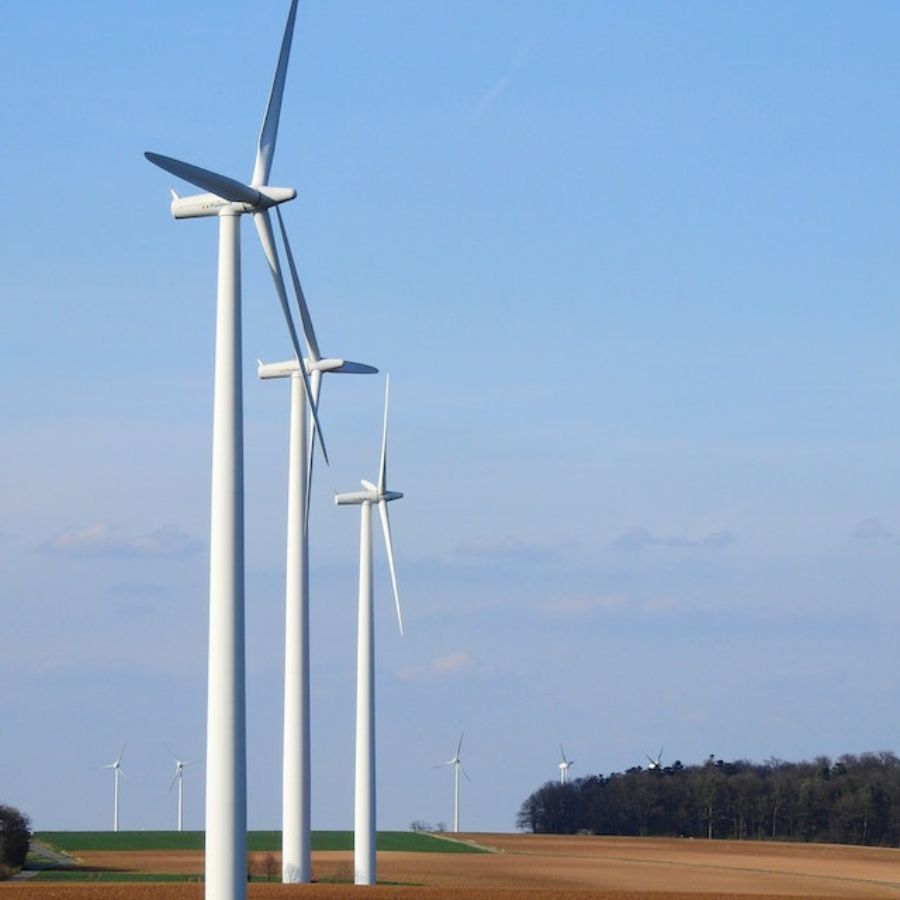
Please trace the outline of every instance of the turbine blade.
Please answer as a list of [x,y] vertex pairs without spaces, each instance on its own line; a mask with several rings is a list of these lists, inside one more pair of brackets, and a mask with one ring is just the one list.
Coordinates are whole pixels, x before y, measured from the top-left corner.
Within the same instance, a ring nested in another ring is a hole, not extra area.
[[178,781],[180,775],[176,774],[171,783],[169,788],[169,792],[170,794]]
[[471,783],[471,779],[466,771],[462,765],[460,763],[460,769],[463,774],[470,783]]
[[276,289],[288,327],[293,347],[299,363],[299,368],[309,400],[313,418],[316,425],[319,441],[326,463],[328,463],[328,457],[318,419],[316,407],[312,397],[310,384],[290,310],[287,295],[275,245],[270,218],[267,210],[254,213],[254,220]]
[[560,741],[559,748],[560,746],[561,755],[563,762],[567,762],[566,757],[563,746]]
[[300,363],[300,369],[306,379],[305,368],[302,363],[303,357],[289,305],[275,243],[268,211],[261,211],[254,214],[253,218],[281,305],[295,354]]
[[127,741],[122,747],[117,756],[115,761],[115,765],[120,765],[125,750],[127,746]]
[[457,750],[455,756],[456,759],[458,760],[460,754],[464,736],[464,732],[462,732],[459,740]]
[[256,206],[261,200],[260,192],[231,178],[176,159],[152,152],[145,152],[145,157],[153,164],[202,189],[231,202],[241,202]]
[[251,182],[255,186],[267,184],[274,154],[287,69],[289,60],[297,6],[297,0],[292,0],[285,29],[278,61],[259,137],[257,154]]
[[[314,462],[314,449],[316,434],[316,422],[314,418],[309,438],[307,452],[306,495],[305,526],[308,532],[310,509],[310,502]],[[322,371],[313,369],[311,376],[311,385],[314,404],[317,408],[321,394],[322,382]]]
[[399,628],[401,636],[403,635],[403,627],[393,550],[389,518],[386,500],[381,500],[378,504],[387,553],[390,573],[394,594]]
[[381,451],[381,456],[379,472],[378,485],[377,485],[379,494],[384,492],[386,481],[386,469],[387,461],[386,457],[387,435],[389,395],[389,375],[386,375],[385,386],[385,403],[384,412],[383,435]]
[[335,369],[329,370],[333,372],[347,374],[377,374],[379,370],[375,367],[365,364],[349,361],[344,361],[342,365]]
[[310,362],[315,363],[321,359],[321,355],[306,301],[302,289],[280,209],[276,205],[276,211],[291,276],[300,313],[303,330],[308,345]]

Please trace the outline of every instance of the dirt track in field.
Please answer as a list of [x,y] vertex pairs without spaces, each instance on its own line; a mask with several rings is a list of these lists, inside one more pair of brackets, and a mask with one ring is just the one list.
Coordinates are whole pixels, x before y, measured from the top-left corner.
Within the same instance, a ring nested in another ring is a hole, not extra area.
[[[658,900],[781,898],[900,898],[900,850],[854,847],[743,842],[516,835],[471,835],[459,836],[496,851],[489,854],[378,853],[378,880],[402,884],[365,889],[365,894],[379,900],[390,898],[433,900],[515,900],[561,900],[570,896],[579,900]],[[186,900],[203,897],[201,884],[116,884],[64,885],[25,882],[0,889],[17,895],[19,900],[80,900],[84,898]],[[143,872],[202,873],[202,852],[154,852],[97,852],[80,854],[84,866]],[[251,884],[250,900],[301,897],[326,900],[360,897],[360,889],[336,883],[293,887],[276,884]],[[315,852],[312,869],[316,879],[352,879],[352,852]],[[255,871],[262,873],[266,854],[251,854]]]

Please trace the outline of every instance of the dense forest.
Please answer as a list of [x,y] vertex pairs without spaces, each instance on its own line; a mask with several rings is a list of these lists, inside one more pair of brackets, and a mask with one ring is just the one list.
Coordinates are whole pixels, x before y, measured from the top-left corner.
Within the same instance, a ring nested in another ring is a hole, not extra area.
[[635,767],[623,773],[582,777],[567,784],[548,782],[524,800],[516,820],[521,830],[543,833],[689,837],[836,842],[900,847],[900,759],[890,752],[840,756],[835,762],[826,757],[797,763],[773,759],[759,765],[743,760],[729,762],[711,757],[702,765],[684,766],[679,760],[670,766]]

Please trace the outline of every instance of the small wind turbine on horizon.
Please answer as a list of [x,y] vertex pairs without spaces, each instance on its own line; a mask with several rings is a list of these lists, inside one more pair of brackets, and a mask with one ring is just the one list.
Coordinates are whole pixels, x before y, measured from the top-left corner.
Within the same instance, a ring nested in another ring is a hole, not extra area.
[[197,763],[200,760],[181,761],[170,749],[166,748],[175,763],[175,774],[169,789],[170,792],[177,784],[177,829],[179,832],[184,830],[184,788],[183,784],[184,770],[187,766]]
[[663,747],[661,747],[657,756],[655,759],[647,754],[645,755],[649,762],[648,769],[650,771],[657,770],[661,770],[661,759],[663,751]]
[[402,637],[403,629],[387,503],[402,498],[403,493],[387,490],[387,438],[389,381],[386,377],[384,416],[380,466],[377,485],[365,480],[360,483],[365,490],[335,495],[336,505],[359,505],[361,509],[358,607],[357,682],[355,784],[354,827],[354,879],[356,884],[371,885],[376,884],[376,830],[374,664],[374,624],[372,567],[371,507],[377,503],[382,525],[400,632]]
[[567,758],[562,744],[560,742],[561,759],[563,760],[559,763],[558,767],[560,771],[560,784],[568,784],[568,771],[574,763],[574,760],[568,760]]
[[120,790],[121,762],[124,752],[125,746],[124,744],[113,763],[103,766],[103,768],[113,769],[114,775],[114,796],[113,819],[113,832],[119,832],[119,812]]
[[461,761],[461,749],[464,736],[464,731],[460,737],[456,751],[453,757],[449,760],[433,767],[435,768],[452,767],[453,771],[454,798],[453,821],[453,832],[458,833],[460,829],[460,783],[459,776],[461,772],[471,784],[471,779],[463,767]]
[[[244,573],[244,511],[240,220],[244,214],[252,214],[298,361],[303,357],[291,314],[268,210],[297,196],[295,188],[270,186],[269,180],[275,148],[298,1],[291,1],[273,82],[258,139],[254,165],[249,184],[173,158],[150,152],[144,154],[150,162],[206,192],[185,198],[173,193],[171,212],[175,219],[215,216],[219,223],[212,454],[209,607],[208,697],[207,703],[205,896],[217,900],[243,900],[246,896],[247,795]],[[231,72],[242,62],[239,58],[210,57],[221,71]],[[307,397],[311,398],[311,387],[304,367],[299,367]],[[317,436],[327,461],[320,427]],[[314,420],[317,416],[314,403],[310,406]]]
[[280,229],[307,344],[307,358],[271,364],[258,363],[259,379],[289,378],[291,383],[285,608],[285,650],[282,781],[282,883],[307,883],[311,881],[311,806],[309,648],[309,495],[312,473],[314,433],[307,448],[307,398],[300,369],[311,379],[313,406],[318,405],[323,373],[373,374],[379,370],[371,366],[333,358],[322,358],[280,211],[276,208]]

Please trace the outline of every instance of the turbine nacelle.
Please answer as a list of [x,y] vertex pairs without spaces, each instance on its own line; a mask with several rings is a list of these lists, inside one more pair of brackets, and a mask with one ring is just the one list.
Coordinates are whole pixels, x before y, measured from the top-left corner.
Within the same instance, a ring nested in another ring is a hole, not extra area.
[[218,215],[226,208],[236,209],[241,213],[251,213],[260,211],[294,199],[297,194],[295,188],[267,187],[248,188],[256,193],[258,199],[256,203],[232,201],[213,193],[204,193],[181,197],[174,192],[170,210],[174,219],[183,219]]
[[[303,362],[306,372],[310,375],[314,372],[330,372],[352,374],[374,374],[379,371],[374,367],[337,358],[320,359],[315,361],[305,358]],[[288,377],[299,372],[299,362],[295,359],[287,361],[267,364],[258,359],[258,377],[262,380]]]
[[364,503],[376,504],[400,499],[404,496],[402,492],[390,491],[379,491],[377,487],[363,479],[362,484],[366,490],[335,494],[335,505],[360,505]]

